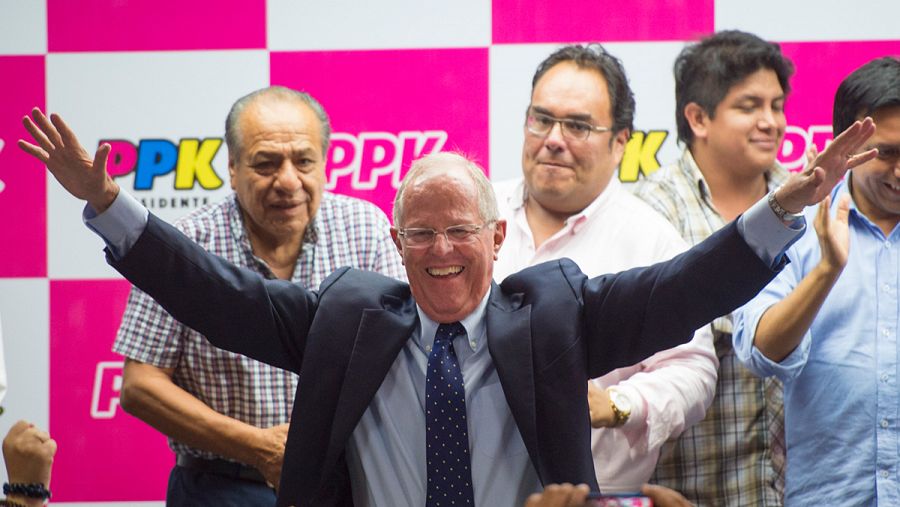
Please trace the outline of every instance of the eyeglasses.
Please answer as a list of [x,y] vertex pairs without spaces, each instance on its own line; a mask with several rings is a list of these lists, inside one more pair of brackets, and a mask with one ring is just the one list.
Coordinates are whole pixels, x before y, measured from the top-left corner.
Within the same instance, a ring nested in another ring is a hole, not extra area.
[[540,136],[547,136],[557,122],[560,124],[563,135],[569,139],[582,140],[587,139],[592,131],[600,133],[613,130],[609,127],[596,126],[584,121],[571,119],[562,119],[533,111],[529,111],[526,118],[526,129],[533,134]]
[[406,242],[409,247],[426,247],[432,245],[439,234],[443,234],[448,242],[455,244],[462,244],[467,242],[480,232],[484,227],[492,225],[495,221],[489,221],[482,225],[472,224],[464,224],[447,227],[443,231],[439,231],[429,228],[404,228],[398,229],[398,233]]

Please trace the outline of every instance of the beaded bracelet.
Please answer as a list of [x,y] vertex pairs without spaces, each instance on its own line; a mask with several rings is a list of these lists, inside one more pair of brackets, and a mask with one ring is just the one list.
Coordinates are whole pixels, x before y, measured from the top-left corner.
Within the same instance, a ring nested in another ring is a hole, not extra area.
[[26,507],[25,505],[17,502],[6,499],[0,499],[0,507]]
[[31,498],[47,500],[51,498],[51,492],[41,483],[31,483],[27,484],[23,483],[3,483],[3,491],[4,495],[16,494]]

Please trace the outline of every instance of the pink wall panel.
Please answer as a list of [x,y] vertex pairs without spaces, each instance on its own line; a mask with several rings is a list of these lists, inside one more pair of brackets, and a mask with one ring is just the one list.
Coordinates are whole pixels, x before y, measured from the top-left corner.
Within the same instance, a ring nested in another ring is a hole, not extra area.
[[659,2],[636,0],[606,1],[587,0],[493,0],[492,5],[493,40],[495,44],[514,43],[593,41],[634,41],[693,40],[712,32],[714,27],[713,0],[675,0]]
[[46,171],[43,166],[16,146],[17,140],[28,136],[20,120],[35,106],[45,108],[45,76],[43,56],[0,56],[0,76],[15,77],[3,80],[3,98],[0,102],[0,277],[46,277],[47,267]]
[[165,437],[137,419],[125,413],[118,405],[122,357],[110,351],[125,306],[130,284],[119,280],[100,281],[52,281],[50,285],[50,432],[58,442],[59,450],[55,458],[52,484],[55,501],[138,501],[159,500],[164,498],[169,471],[174,463],[174,456],[167,446]]
[[799,169],[803,163],[803,153],[811,142],[820,150],[824,149],[826,142],[832,139],[831,127],[834,95],[841,81],[854,70],[872,59],[890,55],[900,55],[900,41],[847,41],[839,43],[827,42],[793,42],[781,44],[783,52],[793,61],[797,71],[791,81],[792,91],[786,103],[785,110],[789,127],[778,159],[790,169]]
[[175,0],[47,0],[48,44],[50,52],[87,51],[135,51],[213,49],[248,49],[265,47],[265,0],[196,0],[187,2]]
[[420,156],[439,149],[461,151],[477,159],[488,170],[488,52],[486,48],[460,49],[373,51],[275,52],[271,54],[271,83],[308,91],[321,102],[330,115],[334,132],[329,158],[329,179],[335,191],[369,200],[380,206],[389,216],[396,187],[412,161]]

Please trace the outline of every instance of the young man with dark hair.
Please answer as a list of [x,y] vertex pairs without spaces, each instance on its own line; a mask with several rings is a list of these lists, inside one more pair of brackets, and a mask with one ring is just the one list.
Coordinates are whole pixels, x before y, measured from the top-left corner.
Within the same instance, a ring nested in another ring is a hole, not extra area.
[[[793,65],[781,52],[779,46],[743,32],[725,30],[687,47],[676,57],[675,70],[678,138],[686,147],[680,160],[636,184],[635,193],[666,217],[690,244],[697,244],[739,216],[755,202],[774,191],[787,179],[788,173],[775,160],[786,129],[784,106]],[[697,505],[727,506],[740,505],[772,506],[782,504],[784,457],[782,387],[776,379],[759,379],[737,361],[731,343],[732,323],[730,314],[713,321],[714,340],[719,363],[716,395],[703,421],[688,429],[679,439],[664,445],[653,481],[678,491]]]
[[736,315],[734,342],[738,357],[760,376],[776,376],[784,382],[788,466],[785,501],[791,505],[900,505],[898,461],[898,357],[897,334],[900,329],[900,311],[897,298],[900,279],[900,58],[890,57],[875,60],[854,71],[841,84],[835,96],[833,124],[834,132],[862,117],[872,116],[877,131],[862,149],[878,148],[878,157],[854,168],[817,210],[807,210],[806,217],[815,221],[817,235],[809,231],[788,251],[792,262],[767,288]]

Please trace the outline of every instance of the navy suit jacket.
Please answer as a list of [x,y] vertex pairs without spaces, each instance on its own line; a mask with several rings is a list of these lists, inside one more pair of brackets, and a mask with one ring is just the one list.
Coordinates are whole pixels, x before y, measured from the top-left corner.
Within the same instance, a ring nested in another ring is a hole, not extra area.
[[[177,319],[206,336],[215,346],[302,374],[295,399],[278,496],[278,505],[352,505],[345,451],[351,434],[416,325],[417,313],[408,284],[378,274],[343,267],[325,280],[316,292],[288,282],[266,280],[208,253],[151,214],[146,230],[127,254],[118,260],[108,253],[108,261],[128,279],[155,299]],[[776,273],[755,255],[732,224],[669,262],[589,279],[568,259],[548,262],[522,271],[492,286],[486,313],[487,343],[505,396],[536,471],[544,484],[559,482],[586,483],[597,489],[590,446],[590,431],[586,381],[689,340],[694,330],[752,298]]]

